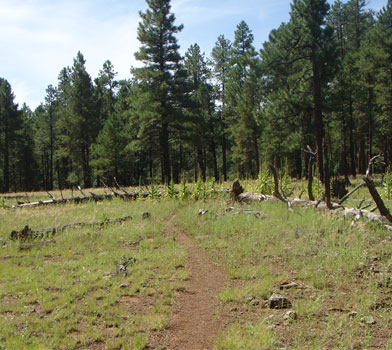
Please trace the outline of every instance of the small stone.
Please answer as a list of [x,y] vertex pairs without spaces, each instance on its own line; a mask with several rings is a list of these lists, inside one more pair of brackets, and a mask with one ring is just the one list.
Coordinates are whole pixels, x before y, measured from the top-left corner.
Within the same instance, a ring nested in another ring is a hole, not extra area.
[[274,309],[284,309],[291,308],[292,306],[291,302],[286,298],[278,294],[273,294],[269,299],[269,308]]
[[252,295],[250,298],[249,296],[246,300],[246,303],[250,303],[251,302],[255,299]]
[[208,210],[202,209],[200,209],[198,213],[199,216],[206,215],[204,214],[208,213]]
[[142,219],[146,219],[151,217],[151,213],[147,211],[144,211],[142,214]]
[[252,306],[258,306],[260,303],[260,301],[256,299],[255,299],[251,301],[250,304]]
[[364,316],[366,317],[362,317],[360,321],[362,321],[360,322],[366,325],[372,325],[376,324],[376,322],[372,316]]
[[353,311],[349,313],[348,316],[350,318],[354,318],[359,314],[357,312]]
[[294,282],[290,282],[292,283],[283,283],[280,285],[280,289],[282,290],[285,289],[289,289],[298,287],[298,284]]
[[119,285],[119,288],[124,289],[122,288],[126,288],[130,286],[130,283],[123,283]]
[[285,314],[284,319],[284,320],[293,321],[297,319],[298,317],[298,316],[296,312],[296,311],[291,310],[293,311],[289,311]]

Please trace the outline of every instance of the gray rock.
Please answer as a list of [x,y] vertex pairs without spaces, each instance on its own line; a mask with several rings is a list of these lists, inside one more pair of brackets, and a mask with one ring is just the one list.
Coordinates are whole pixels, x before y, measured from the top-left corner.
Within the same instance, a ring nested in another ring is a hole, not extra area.
[[298,316],[296,312],[297,311],[290,310],[292,311],[289,311],[285,314],[284,319],[290,321],[292,321],[297,320]]
[[146,219],[151,217],[151,213],[147,211],[144,211],[142,214],[142,219]]
[[130,285],[130,283],[123,283],[119,285],[119,288],[123,289],[129,287]]
[[252,300],[249,304],[252,306],[258,306],[260,303],[260,301],[256,299]]
[[294,282],[290,282],[292,283],[283,283],[280,285],[280,289],[282,290],[285,289],[289,289],[298,287],[298,284]]
[[269,299],[269,308],[274,309],[285,309],[290,308],[292,307],[292,303],[286,298],[278,294],[273,294]]
[[208,213],[208,210],[202,209],[200,209],[198,213],[199,217],[200,216],[204,215]]
[[350,318],[354,318],[359,314],[357,312],[353,311],[349,313],[348,316]]
[[361,321],[362,324],[368,325],[372,325],[376,324],[376,322],[372,316],[364,316],[366,317],[362,317],[360,321]]

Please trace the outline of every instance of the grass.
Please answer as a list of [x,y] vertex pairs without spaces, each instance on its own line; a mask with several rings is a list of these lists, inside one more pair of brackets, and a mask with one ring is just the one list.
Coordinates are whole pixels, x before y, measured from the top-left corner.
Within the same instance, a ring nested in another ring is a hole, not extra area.
[[[1,227],[0,236],[5,243],[0,250],[1,267],[0,274],[0,349],[89,349],[101,344],[102,348],[113,349],[129,348],[142,350],[147,343],[149,332],[156,331],[167,324],[174,291],[182,286],[187,276],[186,271],[176,270],[176,266],[183,264],[185,255],[183,250],[164,229],[163,222],[179,204],[172,202],[164,206],[157,202],[147,201],[127,202],[116,200],[111,202],[83,204],[0,212]],[[118,225],[108,225],[102,228],[90,228],[69,230],[55,236],[56,244],[34,247],[29,251],[19,251],[19,243],[7,240],[10,231],[28,224],[33,228],[48,227],[78,221],[91,221],[122,216],[131,214],[134,220]],[[135,264],[130,267],[127,275],[116,272],[116,264],[120,264],[124,257],[136,258]],[[143,221],[141,213],[146,210],[152,213],[151,218]]]
[[[228,282],[226,288],[220,293],[219,298],[223,305],[223,311],[240,320],[221,334],[217,344],[217,349],[270,349],[280,343],[291,349],[361,349],[366,347],[373,348],[379,344],[383,346],[391,342],[390,328],[392,323],[392,301],[390,287],[380,287],[380,277],[392,276],[392,241],[389,233],[377,225],[360,222],[353,225],[351,221],[340,216],[314,210],[297,208],[291,213],[284,204],[267,202],[251,205],[250,208],[263,213],[259,218],[241,211],[235,216],[237,208],[229,212],[225,210],[230,204],[220,201],[191,203],[177,215],[182,228],[193,235],[200,243],[217,260],[226,266]],[[291,300],[299,318],[291,322],[284,319],[285,310],[269,310],[266,302],[272,293],[281,293]],[[267,337],[267,343],[259,338],[264,331],[254,332],[249,330],[266,326],[264,320],[272,315],[273,337]],[[299,287],[286,290],[280,290],[283,281],[295,281]],[[360,318],[371,316],[377,321],[376,326],[364,325]],[[195,215],[201,207],[209,211],[202,217]],[[349,313],[355,311],[358,315],[351,319]],[[258,300],[252,305],[249,300]]]
[[[175,224],[194,238],[226,270],[227,284],[218,296],[221,304],[220,314],[229,322],[221,331],[215,345],[217,350],[244,349],[360,349],[392,348],[390,329],[392,325],[392,241],[389,233],[377,224],[360,221],[355,223],[344,217],[312,209],[296,208],[291,212],[284,203],[269,202],[255,203],[245,207],[261,213],[257,217],[244,211],[236,205],[233,211],[225,210],[234,204],[223,198],[204,200],[148,200],[126,201],[117,199],[96,203],[70,204],[13,210],[0,209],[0,349],[144,349],[151,335],[168,325],[176,290],[184,290],[189,273],[183,266],[187,252],[174,239],[170,225]],[[132,214],[133,220],[119,224],[68,230],[54,236],[55,242],[33,247],[29,250],[20,250],[20,243],[8,240],[10,232],[28,225],[33,229],[65,225],[73,222],[94,221],[121,217]],[[284,320],[285,310],[270,310],[266,302],[273,293],[283,294],[291,301],[298,317],[294,320]],[[133,258],[137,261],[128,268],[128,274],[117,273],[116,268],[126,258]],[[363,187],[350,200],[355,204],[368,193]],[[295,282],[297,286],[290,289],[280,289],[284,282]],[[375,325],[366,324],[363,319],[373,317]],[[142,219],[143,211],[151,212],[151,218]],[[245,189],[251,191],[254,184],[245,182]],[[174,212],[176,216],[175,222],[167,223]],[[207,214],[198,216],[201,208],[208,210]],[[36,193],[34,199],[46,195]]]

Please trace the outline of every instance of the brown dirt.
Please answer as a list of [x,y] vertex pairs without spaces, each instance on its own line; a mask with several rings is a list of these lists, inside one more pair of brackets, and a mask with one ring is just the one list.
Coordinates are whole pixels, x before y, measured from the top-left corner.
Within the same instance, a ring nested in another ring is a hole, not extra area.
[[175,230],[175,237],[177,241],[187,249],[187,258],[185,266],[190,272],[190,276],[186,290],[178,293],[175,300],[174,307],[174,311],[168,326],[165,330],[157,334],[151,339],[149,349],[185,350],[208,350],[212,349],[219,331],[224,323],[219,313],[219,303],[217,297],[219,293],[223,288],[226,282],[225,272],[207,255],[205,251],[196,244],[193,239],[184,233],[177,230],[173,224],[174,216],[166,225],[166,231]]

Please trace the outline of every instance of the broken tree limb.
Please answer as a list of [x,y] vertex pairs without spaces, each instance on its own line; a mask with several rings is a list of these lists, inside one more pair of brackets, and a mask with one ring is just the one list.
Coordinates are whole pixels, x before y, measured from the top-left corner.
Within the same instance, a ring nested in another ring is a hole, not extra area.
[[345,201],[355,192],[359,189],[364,186],[366,186],[366,184],[365,183],[361,183],[361,184],[357,186],[351,191],[344,196],[338,203],[338,204],[342,204]]
[[[376,204],[379,211],[381,215],[385,217],[389,222],[392,222],[392,216],[389,211],[387,207],[385,205],[375,186],[373,181],[368,176],[364,176],[363,179],[364,180],[373,199]],[[370,168],[370,163],[368,169],[369,170]],[[372,159],[375,158],[374,156]]]
[[274,189],[273,196],[282,201],[287,203],[288,201],[280,194],[279,187],[279,181],[277,172],[275,168],[272,164],[269,164],[269,168],[273,175],[274,181]]
[[371,169],[372,165],[376,162],[376,160],[382,156],[382,154],[380,154],[375,156],[370,159],[366,173],[365,177],[369,178],[371,174]]
[[116,177],[113,178],[118,189],[122,191],[126,194],[129,194],[126,190],[121,187],[117,181]]
[[32,240],[43,237],[48,234],[54,235],[58,232],[61,232],[67,229],[79,227],[94,226],[99,226],[101,227],[107,224],[118,223],[133,219],[131,216],[122,217],[122,218],[112,219],[106,219],[102,221],[91,222],[87,222],[75,223],[57,227],[38,229],[40,230],[32,230],[27,224],[23,229],[19,231],[12,231],[10,235],[10,240]]
[[80,186],[78,186],[78,190],[80,191],[84,198],[85,197],[86,197],[85,193],[83,192]]

